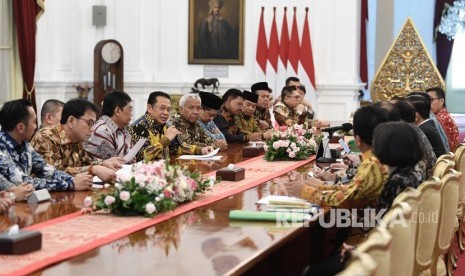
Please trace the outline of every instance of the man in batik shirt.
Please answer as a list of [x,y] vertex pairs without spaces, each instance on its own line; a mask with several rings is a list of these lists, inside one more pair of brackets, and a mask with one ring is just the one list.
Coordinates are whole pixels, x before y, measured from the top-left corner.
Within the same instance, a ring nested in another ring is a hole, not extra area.
[[255,133],[248,135],[244,133],[236,126],[235,121],[235,116],[240,114],[244,99],[243,98],[242,92],[236,89],[232,88],[225,92],[222,98],[223,102],[223,106],[222,106],[214,120],[215,123],[224,135],[228,143],[244,143],[250,141],[256,141],[261,138],[259,133]]
[[259,82],[251,85],[251,91],[259,97],[256,104],[256,108],[254,112],[254,118],[258,123],[261,129],[265,131],[272,128],[271,114],[269,108],[270,104],[270,100],[271,90],[268,86],[268,82]]
[[2,130],[0,133],[0,191],[6,191],[14,193],[17,201],[25,199],[33,190],[46,189],[50,191],[79,190],[87,190],[92,184],[92,178],[88,173],[79,174],[74,177],[49,165],[43,160],[41,155],[36,152],[28,142],[34,133],[37,126],[36,121],[36,115],[31,103],[23,98],[5,103],[0,111],[0,123]]
[[96,115],[99,111],[97,107],[89,101],[82,99],[72,99],[65,104],[62,113],[62,117],[59,125],[42,128],[35,135],[31,141],[31,144],[38,153],[42,154],[45,161],[49,164],[72,175],[85,172],[98,176],[103,182],[110,182],[116,178],[115,170],[120,169],[125,160],[117,156],[104,161],[92,159],[85,150],[83,142],[88,141],[91,134],[90,130],[96,119]]
[[84,144],[86,150],[91,157],[99,159],[108,159],[112,157],[124,157],[128,152],[132,145],[132,139],[127,129],[128,126],[132,118],[132,112],[133,108],[131,103],[132,101],[129,95],[122,91],[114,91],[107,94],[104,99],[102,109],[102,115],[93,126],[91,130],[91,136],[88,142]]
[[207,154],[213,150],[214,140],[209,136],[206,133],[197,123],[202,107],[201,106],[201,98],[196,94],[184,94],[179,101],[179,117],[174,118],[172,122],[175,127],[181,131],[181,134],[177,137],[181,145],[175,144],[170,146],[171,153],[178,154],[188,151],[188,153],[193,154],[200,152],[202,154]]
[[207,135],[211,137],[215,142],[216,145],[225,150],[227,149],[227,143],[223,133],[219,129],[213,121],[221,107],[222,103],[221,98],[212,93],[200,91],[199,96],[201,99],[201,103],[202,109],[199,114],[199,118],[196,123],[203,128]]
[[323,181],[312,177],[309,181],[314,186],[304,185],[301,188],[301,197],[318,204],[342,208],[362,208],[366,206],[374,207],[385,183],[388,177],[388,171],[386,166],[382,165],[372,152],[372,140],[374,129],[379,125],[389,120],[387,112],[379,107],[370,106],[366,106],[358,109],[354,116],[354,135],[357,146],[362,152],[362,162],[359,166],[356,174],[349,184],[335,185],[324,185]]
[[443,128],[446,134],[449,145],[450,151],[454,152],[459,143],[458,138],[459,140],[459,132],[457,126],[449,113],[446,108],[445,97],[445,93],[442,88],[437,87],[433,87],[435,88],[430,88],[426,90],[431,100],[431,110],[435,115],[435,116]]
[[281,100],[275,105],[273,110],[276,121],[280,126],[292,126],[296,124],[304,124],[306,121],[306,112],[303,105],[300,104],[302,97],[295,86],[285,86],[282,91],[281,96]]
[[256,109],[257,102],[259,98],[259,96],[248,91],[243,91],[244,100],[241,111],[239,115],[235,117],[235,122],[237,127],[244,133],[248,135],[255,133],[259,133],[261,137],[261,140],[271,139],[271,128],[265,132],[262,131],[258,123],[253,116]]

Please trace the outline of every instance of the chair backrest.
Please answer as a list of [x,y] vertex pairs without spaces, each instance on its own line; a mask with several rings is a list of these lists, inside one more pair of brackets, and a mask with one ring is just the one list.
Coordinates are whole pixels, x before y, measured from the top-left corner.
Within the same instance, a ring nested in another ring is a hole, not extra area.
[[[459,144],[455,152],[455,170],[461,172],[463,176],[465,172],[465,147],[463,144]],[[465,201],[465,176],[460,177],[459,188],[459,208],[463,208],[462,207]]]
[[408,203],[404,202],[393,203],[391,208],[383,217],[381,222],[386,228],[392,236],[390,253],[390,275],[412,275],[414,267],[414,258],[415,246],[414,242],[416,233],[412,230],[415,224],[412,220],[412,209]]
[[412,218],[417,225],[417,228],[415,242],[415,260],[414,275],[416,275],[420,272],[427,269],[431,265],[438,229],[438,220],[430,218],[435,214],[437,214],[441,204],[441,196],[440,192],[441,186],[441,181],[436,177],[432,177],[421,184],[418,188],[420,192],[420,198],[418,208],[418,213]]
[[377,265],[375,261],[369,254],[363,253],[357,253],[354,251],[353,255],[350,261],[345,269],[341,272],[336,275],[339,276],[368,276],[375,275],[375,270],[376,272]]
[[381,226],[378,226],[372,229],[367,239],[363,242],[357,247],[356,251],[362,253],[367,253],[373,258],[377,265],[376,274],[374,275],[382,276],[386,276],[390,275],[390,267],[391,263],[390,258],[390,250],[391,236],[386,228]]
[[438,218],[438,234],[437,236],[435,250],[438,255],[436,256],[447,253],[450,245],[453,232],[456,221],[456,216],[458,200],[459,186],[459,181],[461,173],[451,168],[442,179],[441,192],[441,206],[439,210]]
[[455,153],[451,152],[446,152],[448,153],[445,153],[438,157],[436,161],[436,164],[444,160],[454,161],[455,159]]
[[451,168],[452,170],[455,166],[455,162],[445,158],[443,158],[443,159],[437,162],[436,162],[433,173],[433,176],[438,177],[440,180]]

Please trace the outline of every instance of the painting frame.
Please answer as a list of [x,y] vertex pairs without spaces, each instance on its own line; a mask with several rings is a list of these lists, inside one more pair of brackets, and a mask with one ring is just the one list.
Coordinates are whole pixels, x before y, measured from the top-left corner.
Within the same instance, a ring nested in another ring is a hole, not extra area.
[[[244,65],[244,0],[229,0],[225,1],[217,0],[189,0],[189,17],[188,60],[188,64],[203,64],[240,65]],[[220,19],[213,19],[212,13],[219,11]]]

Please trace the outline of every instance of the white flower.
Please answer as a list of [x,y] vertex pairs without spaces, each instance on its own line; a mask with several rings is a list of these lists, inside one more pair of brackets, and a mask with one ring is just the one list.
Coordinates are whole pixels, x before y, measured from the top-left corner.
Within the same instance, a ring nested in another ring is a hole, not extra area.
[[115,197],[107,195],[104,200],[105,204],[108,206],[115,202]]
[[111,185],[107,183],[105,183],[104,186],[105,189],[108,189]]
[[145,205],[145,211],[149,214],[151,214],[155,212],[156,211],[156,207],[153,203],[149,203]]
[[84,200],[84,205],[89,208],[90,207],[91,207],[93,202],[91,197],[89,196],[87,196]]
[[155,201],[158,202],[162,199],[158,196],[156,198],[155,196]]
[[129,200],[130,196],[130,193],[127,191],[121,191],[119,195],[119,196],[122,201],[126,201]]
[[209,181],[209,185],[210,189],[212,189],[215,183],[215,179],[216,181],[215,177],[211,176],[213,177],[210,177]]
[[122,185],[120,183],[115,183],[115,189],[116,187],[119,191],[122,187]]

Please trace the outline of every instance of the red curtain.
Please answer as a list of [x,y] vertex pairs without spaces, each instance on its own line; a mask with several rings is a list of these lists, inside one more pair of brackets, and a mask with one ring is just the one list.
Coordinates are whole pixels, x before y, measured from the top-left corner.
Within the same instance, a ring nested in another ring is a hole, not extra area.
[[34,83],[35,66],[36,56],[36,21],[43,12],[44,6],[44,0],[13,0],[13,10],[15,23],[16,27],[18,47],[19,54],[23,79],[23,98],[31,101],[35,110],[36,110],[35,90]]
[[368,10],[368,0],[362,0],[361,3],[361,11],[360,28],[361,32],[360,37],[360,77],[361,81],[366,83],[365,87],[367,90],[369,85],[368,80],[368,73],[367,50],[367,32]]
[[444,80],[445,80],[451,56],[454,41],[448,39],[446,35],[439,33],[438,29],[441,19],[442,13],[444,9],[446,3],[453,5],[453,0],[436,0],[435,6],[434,29],[434,35],[436,44],[437,67]]

